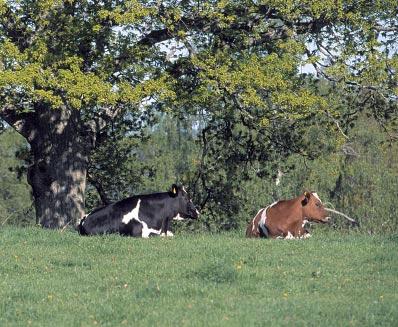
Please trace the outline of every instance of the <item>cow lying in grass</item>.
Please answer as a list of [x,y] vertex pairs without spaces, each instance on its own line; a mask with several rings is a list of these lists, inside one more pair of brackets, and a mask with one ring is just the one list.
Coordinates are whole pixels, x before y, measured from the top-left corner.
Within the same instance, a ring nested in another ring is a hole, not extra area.
[[171,220],[181,220],[185,218],[197,219],[199,214],[184,188],[173,185],[171,191],[167,192],[133,196],[109,205],[96,209],[82,219],[77,227],[81,235],[92,235],[114,233],[118,233],[129,236],[146,238],[153,235],[172,236],[169,227]]
[[306,238],[311,236],[305,226],[307,221],[326,223],[329,221],[327,210],[323,205],[322,202],[316,193],[306,192],[304,194],[296,198],[289,200],[282,200],[274,203],[265,208],[260,209],[256,215],[252,220],[247,227],[246,232],[246,237],[285,238]]

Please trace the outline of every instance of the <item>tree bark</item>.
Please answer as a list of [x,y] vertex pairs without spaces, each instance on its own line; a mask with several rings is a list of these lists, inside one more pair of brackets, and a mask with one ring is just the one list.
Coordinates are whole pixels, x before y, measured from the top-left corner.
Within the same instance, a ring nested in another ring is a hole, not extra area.
[[84,137],[81,132],[80,112],[76,110],[63,108],[57,109],[51,109],[45,106],[41,106],[35,110],[31,123],[31,128],[28,138],[33,156],[33,163],[28,170],[28,181],[32,189],[37,219],[44,228],[61,228],[69,224],[74,224],[84,216],[84,193],[86,185],[86,179],[88,159],[90,144]]

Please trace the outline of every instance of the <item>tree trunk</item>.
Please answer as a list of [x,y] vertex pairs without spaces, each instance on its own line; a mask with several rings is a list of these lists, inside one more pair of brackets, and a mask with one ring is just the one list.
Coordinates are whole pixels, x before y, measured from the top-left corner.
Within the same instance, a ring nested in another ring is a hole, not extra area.
[[86,185],[86,179],[88,156],[90,144],[81,134],[80,112],[76,110],[60,109],[52,109],[45,107],[35,109],[34,120],[28,139],[33,155],[33,162],[28,171],[28,181],[32,188],[37,219],[44,228],[61,228],[69,224],[73,225],[84,216],[84,193]]

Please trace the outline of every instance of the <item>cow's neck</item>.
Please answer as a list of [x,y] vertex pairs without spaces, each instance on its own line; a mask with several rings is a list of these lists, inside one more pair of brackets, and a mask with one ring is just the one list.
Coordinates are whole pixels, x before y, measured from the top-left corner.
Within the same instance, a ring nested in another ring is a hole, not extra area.
[[[288,219],[288,228],[291,233],[293,233],[301,228],[302,225],[305,218],[304,215],[304,209],[301,205],[301,201],[300,199],[292,201],[292,214]],[[300,210],[294,210],[294,208],[298,208],[296,207],[300,206]]]
[[172,217],[169,218],[173,218],[176,217],[179,213],[180,209],[179,211],[179,201],[178,197],[174,198],[173,197],[172,206]]

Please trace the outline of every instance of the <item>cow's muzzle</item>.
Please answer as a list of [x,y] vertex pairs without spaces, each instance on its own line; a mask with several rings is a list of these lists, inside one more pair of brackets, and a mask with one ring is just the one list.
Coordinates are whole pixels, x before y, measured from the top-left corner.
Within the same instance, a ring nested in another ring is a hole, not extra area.
[[321,220],[320,221],[321,223],[325,223],[325,224],[330,222],[331,218],[330,217],[326,217]]

